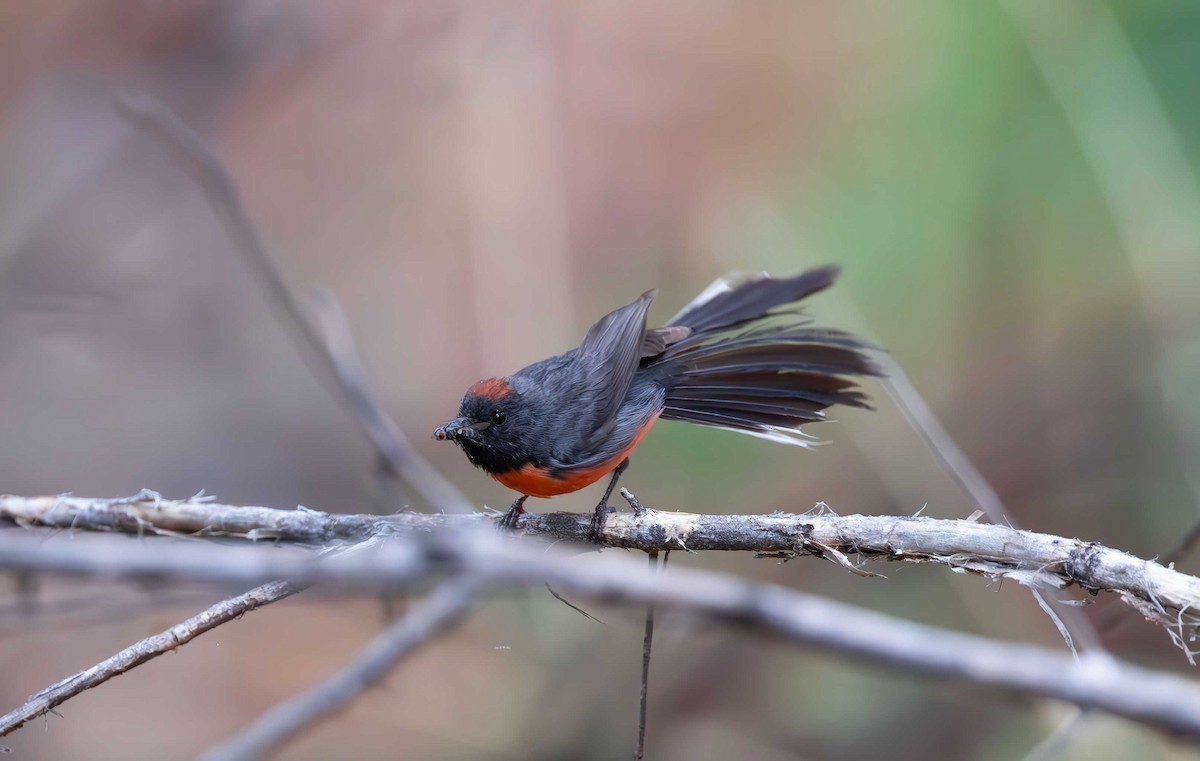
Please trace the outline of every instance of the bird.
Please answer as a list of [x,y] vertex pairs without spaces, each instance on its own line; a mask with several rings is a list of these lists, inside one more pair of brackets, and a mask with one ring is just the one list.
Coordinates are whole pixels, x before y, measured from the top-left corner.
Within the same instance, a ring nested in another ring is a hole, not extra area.
[[578,347],[530,365],[510,375],[483,379],[470,386],[462,399],[457,417],[433,430],[433,438],[458,444],[470,462],[518,495],[499,523],[502,527],[517,528],[528,497],[548,498],[582,489],[609,475],[609,483],[592,517],[589,538],[599,539],[609,510],[608,502],[636,447],[659,420],[679,421],[738,432],[785,444],[809,447],[815,439],[801,427],[824,420],[826,409],[835,405],[871,409],[868,397],[857,384],[857,377],[883,375],[872,355],[876,347],[847,332],[813,326],[797,304],[834,284],[840,269],[826,265],[788,277],[727,275],[715,281],[662,327],[647,329],[647,313],[657,289],[601,317],[588,331]]

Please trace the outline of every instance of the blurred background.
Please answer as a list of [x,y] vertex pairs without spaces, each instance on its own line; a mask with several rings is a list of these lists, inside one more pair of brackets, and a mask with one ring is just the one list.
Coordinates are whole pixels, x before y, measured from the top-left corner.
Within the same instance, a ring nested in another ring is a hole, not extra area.
[[[222,156],[296,294],[325,285],[342,301],[375,390],[424,454],[478,503],[504,508],[512,496],[428,433],[451,416],[468,384],[572,347],[596,317],[658,285],[651,321],[664,321],[714,278],[730,270],[788,273],[819,263],[842,263],[843,279],[808,309],[820,323],[856,330],[887,347],[1023,527],[1099,541],[1151,558],[1169,552],[1200,514],[1200,87],[1200,6],[1169,3],[510,2],[58,1],[0,4],[0,440],[0,492],[126,496],[145,486],[176,498],[205,490],[230,503],[362,512],[424,507],[378,473],[371,447],[299,355],[247,265],[178,161],[113,110],[119,92],[146,91],[166,102]],[[348,712],[288,746],[286,758],[627,758],[636,733],[641,612],[590,606],[601,626],[537,590],[489,602],[468,624],[407,662]],[[653,759],[1025,758],[1070,711],[911,678],[668,617],[661,621],[652,670],[648,744]],[[253,614],[79,698],[4,740],[18,758],[188,758],[341,665],[386,619],[380,602],[303,595]],[[974,510],[876,383],[877,412],[846,410],[812,431],[830,443],[812,452],[669,422],[645,440],[623,482],[651,507],[709,513],[803,511],[824,500],[836,511],[965,517]],[[2,708],[202,609],[222,593],[39,579],[32,599],[0,579],[0,697]],[[923,567],[882,566],[888,578],[861,579],[813,558],[782,562],[712,554],[672,557],[672,563],[725,570],[950,628],[1062,648],[1062,639],[1025,589]],[[1115,653],[1142,664],[1194,674],[1164,632],[1103,597],[1085,609]],[[1099,717],[1087,724],[1065,757],[1174,759],[1190,752],[1132,724]],[[600,487],[532,507],[590,510]]]

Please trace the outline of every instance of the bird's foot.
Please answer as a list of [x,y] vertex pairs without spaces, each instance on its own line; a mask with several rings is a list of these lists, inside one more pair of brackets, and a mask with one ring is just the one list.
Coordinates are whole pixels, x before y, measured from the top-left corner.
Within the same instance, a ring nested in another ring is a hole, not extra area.
[[523,495],[514,500],[509,509],[500,520],[498,524],[498,528],[509,530],[516,530],[520,518],[525,512],[523,505],[528,496]]
[[616,508],[608,506],[607,501],[603,501],[598,504],[592,517],[591,523],[587,533],[587,539],[594,543],[601,543],[602,538],[608,514],[616,512]]

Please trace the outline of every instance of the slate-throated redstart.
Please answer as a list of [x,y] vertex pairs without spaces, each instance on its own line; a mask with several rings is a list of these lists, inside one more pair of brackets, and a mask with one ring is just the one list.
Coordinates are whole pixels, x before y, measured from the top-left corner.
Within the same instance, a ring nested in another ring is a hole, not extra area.
[[598,536],[608,511],[607,503],[632,451],[658,419],[685,421],[806,447],[811,437],[799,430],[803,424],[823,420],[825,408],[838,404],[869,408],[866,397],[847,376],[880,374],[878,368],[863,351],[872,347],[848,333],[812,327],[796,308],[782,309],[832,285],[840,270],[826,267],[779,279],[763,275],[738,282],[723,277],[708,287],[663,328],[646,329],[646,314],[656,289],[603,317],[589,329],[580,347],[531,365],[507,377],[485,379],[472,385],[461,402],[459,417],[434,430],[435,439],[453,441],[462,448],[470,462],[519,494],[501,524],[515,527],[527,497],[549,497],[582,489],[610,473],[611,479],[593,518],[592,537]]

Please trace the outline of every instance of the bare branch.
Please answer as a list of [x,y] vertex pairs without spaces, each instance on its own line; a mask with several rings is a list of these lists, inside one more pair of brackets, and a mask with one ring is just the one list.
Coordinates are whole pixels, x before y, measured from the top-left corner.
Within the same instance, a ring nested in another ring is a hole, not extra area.
[[[499,541],[495,531],[444,530],[371,541],[350,551],[327,555],[318,562],[299,563],[292,553],[273,547],[219,547],[204,543],[142,542],[133,553],[127,539],[75,536],[71,542],[47,542],[40,537],[0,532],[0,566],[63,570],[109,576],[216,580],[286,578],[298,583],[320,581],[335,589],[373,593],[414,585],[445,574],[471,576],[497,588],[549,584],[576,597],[655,607],[779,636],[794,643],[829,651],[852,659],[896,667],[919,675],[955,679],[1013,692],[1058,699],[1121,716],[1174,733],[1200,738],[1200,687],[1181,677],[1124,663],[1102,653],[1084,653],[1078,662],[1059,652],[1032,645],[1007,643],[899,619],[773,585],[753,583],[726,575],[679,568],[649,576],[641,563],[619,555],[570,556],[540,543],[531,546],[519,540]],[[1093,554],[1078,559],[1081,568],[1093,566]],[[1018,544],[1029,539],[1009,533],[1009,540]]]
[[[960,489],[993,523],[1013,527],[1017,525],[996,491],[953,439],[908,377],[900,363],[887,354],[879,358],[885,369],[885,377],[881,380],[895,403],[934,458]],[[1086,616],[1033,588],[1032,594],[1060,632],[1069,648],[1075,650],[1074,642],[1077,638],[1085,649],[1103,650],[1097,630]]]
[[322,385],[347,406],[389,470],[416,490],[429,507],[466,513],[471,509],[461,493],[425,460],[384,410],[370,389],[355,350],[351,334],[332,294],[321,292],[317,301],[318,320],[315,324],[290,289],[247,210],[228,171],[200,137],[162,103],[144,93],[126,95],[118,104],[121,115],[164,145],[179,160],[199,186],[218,220],[226,229],[234,247],[247,262],[290,336]]
[[411,513],[392,516],[331,514],[306,509],[284,510],[262,507],[238,507],[216,504],[208,496],[181,500],[168,500],[149,490],[143,490],[133,497],[112,499],[77,498],[67,495],[29,498],[0,495],[0,519],[10,520],[19,525],[116,532],[138,535],[238,537],[254,541],[269,540],[323,546],[334,542],[360,541],[384,532],[387,526],[397,524],[416,530],[442,524],[443,517]]
[[371,641],[356,658],[325,682],[280,704],[261,716],[249,727],[226,742],[210,750],[202,757],[207,761],[236,761],[259,758],[321,719],[337,712],[385,677],[397,662],[456,623],[467,613],[476,585],[464,579],[454,579],[443,584]]
[[7,735],[27,722],[51,711],[58,705],[88,689],[95,687],[142,664],[189,642],[205,632],[263,606],[290,596],[302,590],[303,586],[284,581],[276,581],[261,586],[236,597],[220,602],[197,615],[158,634],[136,643],[98,664],[52,685],[32,696],[21,706],[0,718],[0,736]]
[[[1015,580],[1036,590],[1076,585],[1091,592],[1112,591],[1144,615],[1170,628],[1182,639],[1193,615],[1200,610],[1200,579],[1095,543],[964,520],[827,514],[701,515],[644,509],[639,513],[610,515],[601,538],[602,545],[654,552],[683,549],[757,552],[784,556],[813,555],[845,562],[845,557],[938,563],[956,570]],[[0,497],[0,517],[22,525],[121,532],[140,535],[230,536],[323,546],[397,534],[486,525],[497,521],[500,514],[438,515],[403,513],[389,516],[329,514],[306,509],[283,510],[261,507],[237,507],[196,500],[166,500],[149,491],[132,498],[109,500],[69,497]],[[571,513],[527,514],[522,517],[517,532],[556,541],[586,542],[589,523],[586,515]],[[8,553],[0,556],[0,567],[61,570],[55,553],[33,553],[22,559]],[[205,570],[207,581],[264,581],[263,575],[237,575],[228,561]],[[302,555],[294,557],[298,567],[280,576],[313,573]],[[136,566],[141,556],[132,554],[123,560]],[[12,539],[0,536],[0,549]]]
[[235,248],[251,268],[259,283],[267,291],[271,304],[283,311],[286,324],[299,332],[293,334],[297,347],[305,358],[321,362],[324,370],[317,376],[335,393],[339,390],[329,382],[336,380],[330,360],[319,335],[305,314],[302,306],[290,292],[261,235],[246,209],[230,173],[206,145],[201,137],[189,127],[162,102],[145,93],[128,93],[117,102],[117,111],[127,120],[163,145],[197,183],[217,218],[226,229]]

